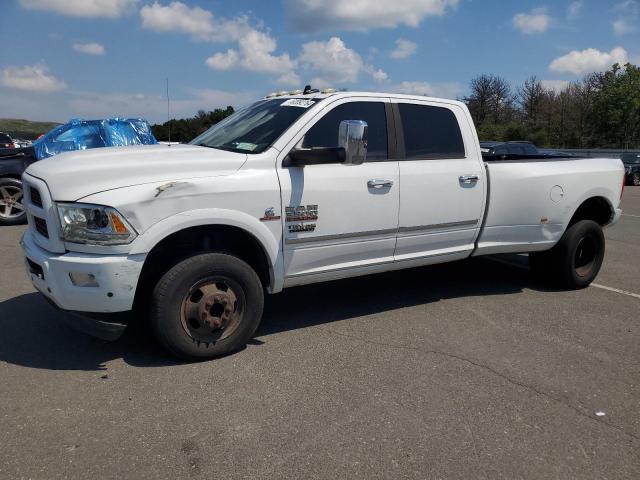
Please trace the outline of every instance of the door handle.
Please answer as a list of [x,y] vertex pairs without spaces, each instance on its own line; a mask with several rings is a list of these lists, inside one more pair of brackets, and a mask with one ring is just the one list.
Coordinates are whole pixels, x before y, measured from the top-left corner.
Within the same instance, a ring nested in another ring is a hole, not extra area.
[[369,188],[379,189],[384,188],[389,188],[393,186],[393,181],[389,180],[372,179],[367,182],[368,189]]
[[479,179],[479,175],[461,175],[463,176],[459,176],[459,183],[462,184],[468,185],[477,183]]

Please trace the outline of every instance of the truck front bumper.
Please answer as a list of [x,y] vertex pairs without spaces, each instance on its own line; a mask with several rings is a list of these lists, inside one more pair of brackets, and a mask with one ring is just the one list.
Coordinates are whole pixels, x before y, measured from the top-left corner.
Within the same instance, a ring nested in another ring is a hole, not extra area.
[[111,323],[105,314],[130,311],[132,308],[138,281],[146,255],[95,255],[71,252],[63,254],[54,254],[43,249],[34,242],[31,231],[26,231],[22,238],[21,243],[25,257],[25,267],[34,287],[46,297],[53,305],[74,315],[68,319],[70,324],[87,333],[107,339],[114,339],[120,336],[126,325],[119,319]]

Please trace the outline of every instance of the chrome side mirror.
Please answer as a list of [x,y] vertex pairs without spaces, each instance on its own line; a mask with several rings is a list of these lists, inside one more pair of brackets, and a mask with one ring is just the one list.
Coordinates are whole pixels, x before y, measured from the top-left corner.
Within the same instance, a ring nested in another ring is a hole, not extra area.
[[366,160],[367,150],[367,139],[368,127],[367,122],[360,120],[342,120],[339,125],[338,147],[345,149],[345,159],[343,163],[346,165],[361,165]]

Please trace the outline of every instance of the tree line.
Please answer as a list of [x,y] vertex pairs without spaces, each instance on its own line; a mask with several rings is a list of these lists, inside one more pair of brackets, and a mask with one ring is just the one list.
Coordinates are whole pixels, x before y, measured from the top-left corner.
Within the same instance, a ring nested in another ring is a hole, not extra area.
[[[468,97],[463,98],[471,113],[481,140],[509,141],[514,140],[528,140],[541,147],[556,148],[640,148],[640,68],[629,63],[623,66],[616,64],[606,72],[587,75],[581,80],[567,84],[558,89],[548,88],[541,80],[534,76],[528,78],[514,89],[503,77],[491,74],[483,74],[471,79]],[[235,111],[232,106],[207,112],[201,110],[192,118],[172,120],[161,125],[152,125],[153,132],[158,140],[188,142]]]
[[212,126],[233,113],[235,108],[228,106],[224,109],[217,109],[210,111],[199,110],[194,117],[182,119],[172,119],[162,124],[156,124],[151,127],[154,135],[158,141],[168,141],[186,143],[204,132]]
[[560,89],[547,88],[543,82],[533,75],[515,89],[502,77],[490,74],[482,74],[471,80],[469,96],[463,99],[471,112],[481,140],[496,140],[500,141],[527,140],[539,146],[553,148],[640,148],[640,69],[633,64],[616,65],[606,72],[587,75],[582,80],[566,84]]

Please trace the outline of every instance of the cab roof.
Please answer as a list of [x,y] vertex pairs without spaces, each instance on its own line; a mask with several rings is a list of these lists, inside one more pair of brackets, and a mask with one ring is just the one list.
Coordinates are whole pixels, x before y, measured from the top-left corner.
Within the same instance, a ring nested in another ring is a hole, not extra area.
[[457,100],[432,97],[421,95],[415,95],[387,92],[348,91],[335,91],[328,93],[317,92],[306,94],[299,93],[293,94],[280,94],[266,98],[270,100],[277,99],[290,99],[294,98],[299,99],[305,99],[324,100],[328,98],[337,98],[366,97],[384,97],[388,98],[409,100],[428,101],[440,103],[453,104],[462,106],[465,104]]

